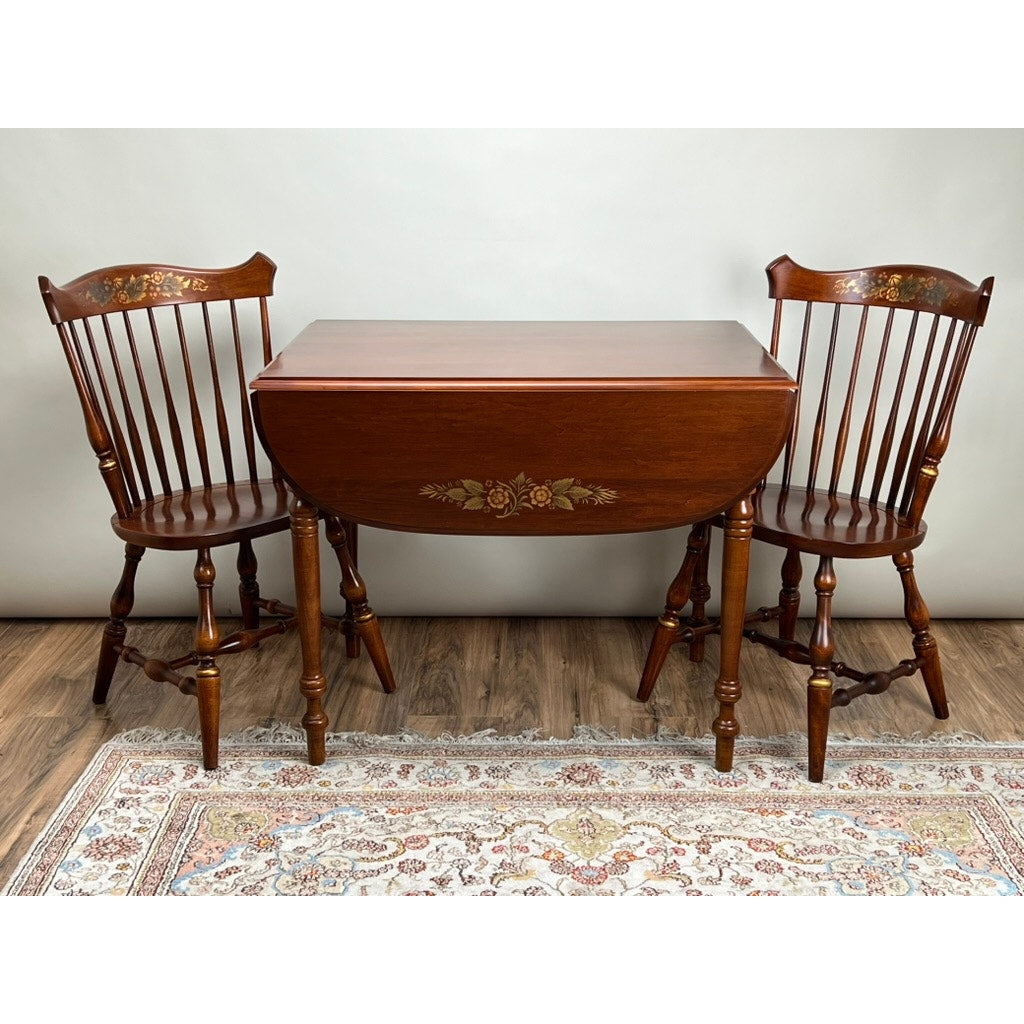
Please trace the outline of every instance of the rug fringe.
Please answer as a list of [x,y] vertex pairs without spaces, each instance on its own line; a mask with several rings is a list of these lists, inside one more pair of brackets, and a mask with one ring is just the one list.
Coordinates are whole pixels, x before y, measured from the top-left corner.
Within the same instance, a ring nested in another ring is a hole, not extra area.
[[163,729],[147,727],[140,727],[122,732],[111,739],[108,744],[139,745],[144,745],[160,743],[199,743],[199,737],[195,732],[184,729]]
[[[541,737],[537,728],[528,729],[516,734],[501,735],[493,728],[466,734],[443,733],[435,737],[408,730],[396,734],[380,735],[363,732],[327,733],[326,744],[362,747],[401,744],[448,746],[455,745],[520,745],[555,746],[585,743],[624,746],[637,746],[654,743],[713,745],[715,738],[709,733],[698,738],[661,725],[652,735],[622,737],[615,730],[596,725],[577,725],[571,738]],[[917,732],[910,736],[888,733],[867,737],[836,733],[829,736],[829,747],[877,745],[950,746],[982,745],[1009,748],[1023,745],[1024,741],[992,741],[974,733],[924,734]],[[291,723],[271,720],[221,737],[221,746],[259,745],[305,746],[307,736],[302,728]],[[110,744],[144,745],[158,743],[200,744],[198,733],[183,729],[160,729],[143,727],[124,732],[109,740]],[[768,737],[739,737],[736,744],[741,748],[745,742],[791,748],[806,744],[806,736],[800,732]]]

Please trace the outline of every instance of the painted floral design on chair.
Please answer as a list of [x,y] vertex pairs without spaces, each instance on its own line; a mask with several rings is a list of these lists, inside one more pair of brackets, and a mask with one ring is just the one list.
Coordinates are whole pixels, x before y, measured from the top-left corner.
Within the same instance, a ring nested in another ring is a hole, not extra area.
[[926,277],[894,273],[876,274],[877,275],[862,274],[857,277],[836,281],[834,288],[838,295],[857,294],[868,300],[880,300],[902,303],[917,301],[933,306],[940,306],[949,294],[948,289],[933,276]]
[[207,282],[197,277],[188,277],[173,273],[156,272],[147,274],[111,277],[91,284],[86,294],[89,299],[98,305],[106,305],[112,302],[122,305],[129,305],[148,299],[163,297],[180,297],[186,292],[205,292],[208,288]]
[[537,481],[521,473],[509,481],[460,479],[448,483],[424,485],[419,492],[422,496],[459,505],[465,510],[492,513],[499,519],[518,515],[522,512],[537,509],[573,511],[580,505],[604,505],[614,503],[619,496],[617,491],[600,485],[586,484],[576,477]]

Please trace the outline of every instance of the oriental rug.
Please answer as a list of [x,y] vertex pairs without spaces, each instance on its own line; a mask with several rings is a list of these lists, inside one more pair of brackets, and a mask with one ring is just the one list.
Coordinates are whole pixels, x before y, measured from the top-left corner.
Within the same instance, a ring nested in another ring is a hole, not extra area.
[[2,895],[705,895],[1021,895],[1024,887],[1024,744],[990,744],[967,739],[859,741],[831,739],[823,784],[806,781],[805,738],[738,739],[733,772],[715,771],[713,740],[663,736],[627,741],[582,728],[571,741],[481,735],[434,739],[340,734],[329,737],[327,763],[316,768],[306,763],[303,734],[287,725],[222,739],[220,768],[205,772],[194,737],[138,731],[115,738],[100,750],[27,854]]

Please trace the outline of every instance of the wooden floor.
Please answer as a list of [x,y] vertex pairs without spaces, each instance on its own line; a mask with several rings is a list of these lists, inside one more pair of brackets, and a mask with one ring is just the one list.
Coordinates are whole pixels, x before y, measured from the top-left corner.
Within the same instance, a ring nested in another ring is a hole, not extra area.
[[[705,662],[692,666],[681,647],[673,651],[649,704],[640,705],[634,698],[654,619],[540,618],[395,618],[382,621],[399,691],[385,696],[366,657],[348,660],[341,637],[324,637],[325,670],[330,684],[326,704],[330,731],[469,733],[490,728],[505,736],[534,728],[539,736],[570,737],[576,724],[604,726],[625,737],[650,735],[662,726],[689,736],[707,736],[718,708],[712,693],[717,670],[717,640],[710,638]],[[0,620],[0,884],[11,875],[31,842],[101,744],[124,730],[144,726],[198,730],[195,701],[167,685],[151,682],[128,666],[119,666],[107,705],[95,708],[89,696],[102,623],[94,620]],[[933,623],[942,654],[951,718],[943,723],[933,719],[921,679],[898,680],[887,694],[862,698],[832,714],[832,732],[856,736],[968,733],[994,740],[1024,740],[1024,621],[945,621]],[[222,659],[224,686],[222,735],[275,720],[299,725],[304,706],[298,692],[299,652],[295,633],[266,642],[261,650]],[[761,737],[804,731],[805,672],[765,649],[744,644],[742,668],[744,696],[737,708],[742,734]],[[853,665],[890,666],[911,655],[908,630],[900,620],[844,620],[837,623],[837,656]],[[137,623],[128,640],[151,655],[189,649],[193,626],[186,620],[148,620]]]

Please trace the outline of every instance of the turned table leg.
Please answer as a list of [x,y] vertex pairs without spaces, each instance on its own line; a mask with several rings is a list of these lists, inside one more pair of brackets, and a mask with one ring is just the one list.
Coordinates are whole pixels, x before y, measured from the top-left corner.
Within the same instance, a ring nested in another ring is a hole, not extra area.
[[326,759],[325,738],[328,720],[322,705],[327,686],[322,666],[322,635],[319,552],[319,517],[315,507],[296,497],[290,506],[294,575],[298,624],[301,647],[302,671],[300,690],[307,703],[307,710],[301,722],[306,731],[309,764],[322,765]]
[[[327,517],[327,535],[338,559],[341,575],[341,591],[346,603],[346,616],[350,619],[348,627],[354,631],[354,636],[363,643],[386,693],[395,693],[396,685],[376,614],[368,604],[365,584],[358,572],[348,540],[344,522],[336,517]],[[348,647],[348,653],[352,657],[352,648]]]
[[753,507],[749,499],[745,498],[732,507],[725,515],[723,535],[720,641],[720,669],[714,693],[720,704],[719,714],[711,726],[716,739],[715,766],[720,773],[732,771],[734,741],[739,732],[739,724],[735,716],[735,706],[741,695],[739,672],[740,649],[743,636],[747,582],[753,519]]
[[688,537],[686,551],[682,564],[667,593],[665,609],[658,621],[650,647],[636,698],[643,703],[649,699],[670,650],[679,637],[681,611],[690,600],[691,588],[695,571],[708,548],[710,527],[706,521],[693,527]]

